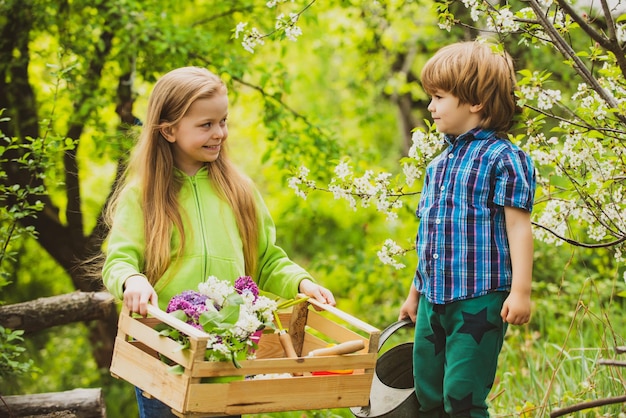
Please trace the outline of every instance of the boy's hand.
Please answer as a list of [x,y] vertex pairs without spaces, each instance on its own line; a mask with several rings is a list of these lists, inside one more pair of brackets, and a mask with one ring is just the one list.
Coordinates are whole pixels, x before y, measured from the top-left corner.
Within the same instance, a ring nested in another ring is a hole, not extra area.
[[416,316],[418,304],[418,301],[411,298],[407,298],[401,307],[400,312],[398,318],[399,321],[409,317],[414,324],[416,321]]
[[526,295],[516,292],[511,292],[504,302],[501,312],[501,316],[504,322],[514,325],[521,325],[526,323],[530,320],[531,306],[531,301],[530,294]]
[[416,317],[419,300],[419,294],[415,287],[412,283],[408,296],[400,309],[398,320],[402,320],[409,317],[414,324],[416,321]]
[[158,302],[158,297],[154,289],[145,276],[141,275],[134,275],[127,278],[124,284],[123,302],[125,307],[127,307],[131,313],[137,313],[145,317],[147,314],[147,306],[148,302],[156,306]]

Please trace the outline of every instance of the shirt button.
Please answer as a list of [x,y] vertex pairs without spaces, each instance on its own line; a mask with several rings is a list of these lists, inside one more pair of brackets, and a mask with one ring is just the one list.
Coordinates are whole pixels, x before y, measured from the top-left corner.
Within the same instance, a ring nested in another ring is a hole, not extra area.
[[451,154],[448,154],[448,158],[450,159],[454,158],[454,154],[453,153],[449,153]]
[[442,191],[446,190],[445,189],[445,186],[441,186],[440,189]]
[[433,259],[438,259],[439,257],[439,255],[437,254],[433,254]]
[[442,223],[441,222],[441,220],[440,219],[436,219],[435,223],[438,224]]

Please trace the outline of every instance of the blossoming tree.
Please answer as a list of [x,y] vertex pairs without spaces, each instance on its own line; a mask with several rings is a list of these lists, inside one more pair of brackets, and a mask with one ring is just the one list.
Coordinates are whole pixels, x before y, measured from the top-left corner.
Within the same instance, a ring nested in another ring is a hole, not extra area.
[[[626,121],[626,29],[625,8],[622,3],[602,0],[594,7],[566,0],[529,0],[525,2],[464,0],[463,5],[467,10],[453,13],[453,2],[437,3],[441,30],[450,31],[459,26],[470,28],[480,37],[496,38],[507,50],[517,44],[531,50],[547,51],[560,56],[564,63],[562,70],[576,83],[573,93],[566,93],[556,88],[564,77],[528,63],[528,68],[518,68],[520,90],[516,92],[519,104],[525,108],[510,139],[522,144],[534,159],[538,168],[538,187],[533,218],[536,239],[557,245],[565,243],[588,248],[611,247],[617,263],[623,263],[626,238],[626,161],[625,157]],[[443,144],[432,125],[414,129],[408,157],[401,160],[403,176],[395,179],[391,173],[368,170],[357,173],[346,158],[337,165],[327,186],[318,186],[319,179],[311,178],[309,169],[303,165],[288,182],[295,193],[304,198],[313,190],[325,190],[338,199],[345,199],[352,208],[374,206],[391,220],[397,218],[397,210],[403,206],[402,197],[420,192],[415,189],[426,165],[441,149]],[[389,238],[379,253],[380,260],[397,268],[406,267],[394,257],[412,250]],[[286,20],[282,14],[277,18],[276,29],[293,41],[302,32],[296,27],[301,10]],[[244,48],[250,51],[263,44],[264,36],[256,29],[239,24],[237,34],[242,34]],[[268,8],[280,2],[268,2]]]

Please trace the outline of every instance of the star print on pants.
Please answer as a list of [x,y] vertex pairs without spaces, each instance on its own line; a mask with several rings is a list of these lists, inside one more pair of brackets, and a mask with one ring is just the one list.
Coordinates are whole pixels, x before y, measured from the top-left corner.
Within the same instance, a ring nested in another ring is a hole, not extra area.
[[451,405],[452,411],[456,416],[466,416],[464,415],[456,415],[462,412],[467,412],[467,417],[471,416],[469,411],[473,408],[472,399],[473,393],[469,393],[468,395],[461,399],[456,399],[451,396],[448,396]]
[[433,344],[435,350],[434,355],[436,356],[444,349],[446,336],[445,335],[445,330],[439,324],[435,324],[431,322],[431,327],[434,334],[424,337]]
[[473,314],[466,312],[462,312],[464,322],[459,331],[459,333],[463,333],[470,334],[479,345],[483,336],[489,331],[497,328],[498,327],[487,320],[487,307],[475,314]]

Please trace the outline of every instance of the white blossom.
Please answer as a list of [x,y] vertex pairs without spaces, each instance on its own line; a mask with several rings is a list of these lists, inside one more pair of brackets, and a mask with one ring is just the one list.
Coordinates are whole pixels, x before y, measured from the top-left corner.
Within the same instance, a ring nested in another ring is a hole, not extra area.
[[406,266],[398,261],[393,257],[404,254],[405,251],[396,242],[391,239],[387,239],[384,243],[382,249],[377,252],[378,257],[382,263],[386,265],[390,265],[397,269],[401,269]]
[[421,173],[421,171],[416,165],[407,163],[403,163],[402,166],[403,173],[406,179],[406,183],[410,188],[414,183],[419,177]]
[[352,175],[352,171],[348,163],[344,161],[339,164],[335,167],[334,172],[337,177],[338,178],[342,180],[346,178],[351,175]]
[[236,27],[235,34],[235,38],[238,39],[240,35],[244,32],[245,29],[248,24],[247,22],[239,22]]
[[203,294],[207,296],[220,306],[223,304],[226,297],[234,291],[231,286],[228,282],[220,280],[214,276],[209,276],[206,281],[199,284],[198,287],[198,291]]
[[487,27],[492,30],[504,31],[505,32],[517,31],[519,28],[519,24],[514,20],[514,15],[509,8],[502,8],[497,11],[491,14],[491,18],[487,22]]
[[548,110],[552,108],[554,104],[559,102],[561,99],[561,92],[558,90],[552,90],[549,89],[545,90],[541,90],[538,95],[537,100],[537,108],[544,110]]

